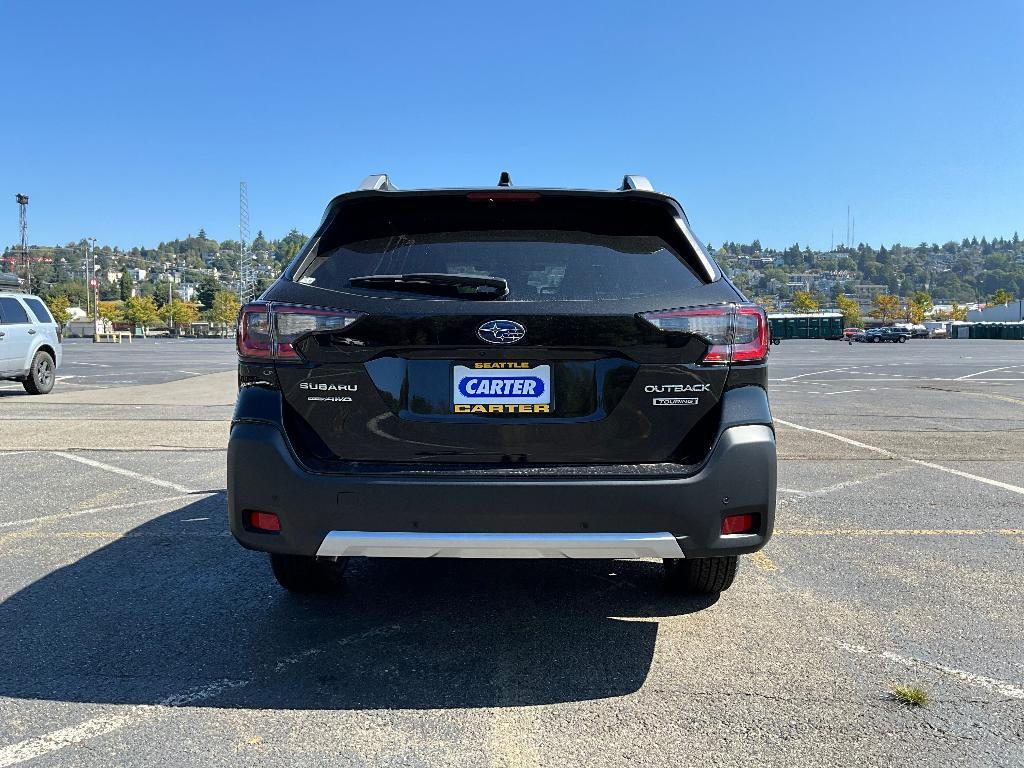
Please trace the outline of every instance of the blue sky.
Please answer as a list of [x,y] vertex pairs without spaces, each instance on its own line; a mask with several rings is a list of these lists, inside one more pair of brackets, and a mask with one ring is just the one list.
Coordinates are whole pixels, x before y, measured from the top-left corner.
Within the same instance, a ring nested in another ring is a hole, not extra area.
[[361,3],[321,2],[28,3],[0,0],[0,28],[5,29],[4,84],[0,120],[0,242],[17,239],[16,191],[30,194],[30,240],[49,244],[91,235],[108,244],[148,246],[204,228],[214,238],[237,238],[238,181],[248,181],[252,228],[278,237],[294,226],[310,233],[330,196],[351,189],[367,174],[387,170],[399,187],[493,184],[504,168],[519,185],[611,188],[627,172],[644,174],[683,203],[699,236],[714,244],[726,239],[784,246],[796,241],[821,248],[845,239],[847,204],[855,210],[857,239],[875,244],[1011,234],[1024,226],[1024,3],[1017,2],[700,3],[590,2]]

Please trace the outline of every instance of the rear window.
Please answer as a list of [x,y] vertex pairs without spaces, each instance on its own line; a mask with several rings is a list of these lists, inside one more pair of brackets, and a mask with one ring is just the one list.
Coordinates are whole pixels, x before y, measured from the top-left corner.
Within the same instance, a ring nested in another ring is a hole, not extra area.
[[33,312],[39,322],[46,323],[53,323],[55,322],[42,301],[36,298],[26,298],[25,301]]
[[670,215],[652,206],[623,205],[625,201],[567,200],[491,203],[455,198],[430,198],[389,201],[391,205],[351,203],[342,207],[293,278],[296,282],[328,289],[370,295],[394,295],[374,288],[350,286],[354,277],[419,273],[469,275],[505,278],[509,287],[508,301],[607,300],[675,293],[703,283],[679,252],[679,245],[668,240],[676,226]]
[[6,297],[0,299],[0,322],[7,324],[18,324],[29,323],[28,315],[22,304],[15,298]]

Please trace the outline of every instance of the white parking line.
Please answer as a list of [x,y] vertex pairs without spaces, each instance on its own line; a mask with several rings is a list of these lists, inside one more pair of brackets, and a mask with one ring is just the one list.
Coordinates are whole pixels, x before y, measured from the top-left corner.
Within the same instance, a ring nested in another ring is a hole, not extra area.
[[919,658],[901,655],[888,651],[876,651],[863,646],[839,642],[838,646],[844,650],[861,655],[870,655],[900,664],[912,668],[921,666],[945,673],[957,678],[969,684],[980,687],[1009,698],[1018,699],[1024,699],[1024,688],[1013,683],[1006,681],[976,674],[960,669]]
[[[228,690],[241,688],[257,682],[257,676],[246,679],[225,679],[213,681],[203,686],[178,694],[167,697],[155,705],[136,705],[112,714],[93,718],[77,725],[53,731],[38,737],[15,743],[0,749],[0,768],[16,765],[134,724],[146,719],[151,719],[173,709],[193,705],[214,697]],[[290,666],[337,647],[349,645],[373,637],[391,634],[399,629],[399,625],[387,625],[373,628],[364,632],[334,640],[277,660],[267,672],[280,672]]]
[[176,491],[180,493],[190,494],[194,491],[181,485],[123,468],[107,464],[69,453],[58,451],[52,451],[55,455],[96,468]]
[[1012,365],[989,369],[956,378],[955,380],[959,381],[972,378],[983,374],[1007,370],[1012,368],[1021,367],[1020,365]]
[[156,504],[187,499],[199,500],[213,494],[208,493],[200,494],[187,494],[148,500],[143,500],[98,507],[89,508],[50,515],[0,522],[0,528],[6,528],[60,520],[109,511],[134,508],[139,506]]
[[835,372],[842,372],[847,370],[847,366],[843,368],[839,368],[810,372],[775,380],[778,381],[789,381],[807,376],[818,375]]
[[778,492],[788,493],[803,497],[816,497],[826,495],[841,490],[868,482],[872,482],[892,476],[909,470],[909,467],[890,470],[886,470],[874,473],[868,476],[846,480],[829,486],[814,490],[802,490],[783,488],[777,488]]
[[826,431],[800,425],[776,418],[775,422],[791,428],[822,435],[845,443],[854,446],[880,454],[892,459],[900,460],[934,469],[996,487],[1019,494],[1024,495],[1024,487],[1018,486],[965,472],[922,460],[903,456],[882,448],[870,445]]

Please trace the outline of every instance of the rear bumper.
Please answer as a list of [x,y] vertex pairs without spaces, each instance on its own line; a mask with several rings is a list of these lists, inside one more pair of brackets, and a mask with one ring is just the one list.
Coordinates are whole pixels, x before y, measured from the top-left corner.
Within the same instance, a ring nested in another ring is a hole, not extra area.
[[[752,552],[764,546],[773,530],[776,488],[776,456],[774,431],[765,424],[731,426],[722,430],[703,469],[688,477],[609,478],[589,476],[574,467],[563,477],[473,477],[426,473],[421,475],[317,474],[306,470],[295,460],[279,428],[274,424],[240,422],[233,425],[228,452],[228,501],[231,532],[244,547],[271,552],[328,556],[358,555],[424,557],[703,557]],[[271,534],[246,529],[245,510],[275,512],[281,520],[281,533]],[[739,514],[757,514],[760,526],[756,533],[721,535],[722,518]]]

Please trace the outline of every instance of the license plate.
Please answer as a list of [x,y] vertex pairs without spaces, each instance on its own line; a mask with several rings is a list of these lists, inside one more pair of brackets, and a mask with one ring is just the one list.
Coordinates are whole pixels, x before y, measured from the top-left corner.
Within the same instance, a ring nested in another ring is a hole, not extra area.
[[453,408],[455,413],[488,414],[550,414],[552,401],[550,365],[521,362],[477,362],[464,365],[456,364],[453,368]]

